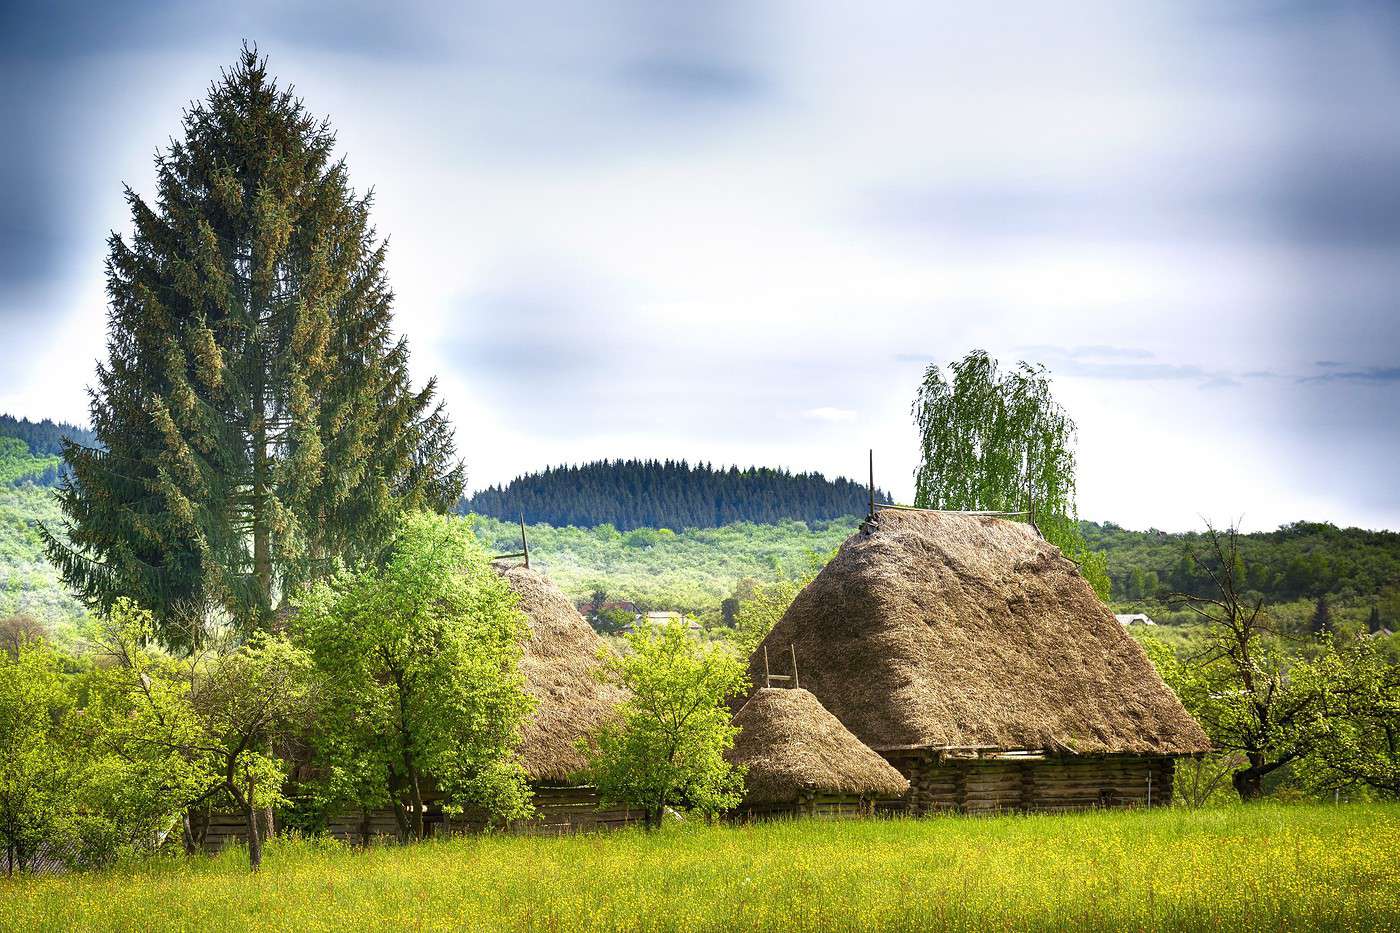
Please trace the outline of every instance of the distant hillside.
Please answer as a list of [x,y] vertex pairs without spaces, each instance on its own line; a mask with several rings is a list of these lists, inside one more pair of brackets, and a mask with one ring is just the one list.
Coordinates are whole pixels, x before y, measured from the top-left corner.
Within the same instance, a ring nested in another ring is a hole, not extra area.
[[[709,464],[689,465],[686,461],[618,460],[557,467],[519,477],[504,487],[492,486],[464,500],[460,510],[511,521],[523,513],[527,521],[560,526],[593,527],[609,523],[621,532],[641,528],[711,528],[737,522],[774,523],[786,520],[817,522],[866,513],[868,506],[868,488],[841,476],[831,481],[818,473],[796,473],[759,467],[715,469]],[[891,501],[885,492],[877,490],[877,502]]]
[[56,423],[47,419],[37,422],[0,413],[0,485],[16,485],[22,483],[30,483],[41,486],[55,486],[62,475],[62,438],[68,437],[81,444],[92,445],[96,443],[95,435],[89,430],[65,423]]
[[[1324,597],[1361,606],[1383,604],[1388,625],[1400,614],[1400,533],[1338,527],[1329,523],[1295,522],[1269,532],[1254,532],[1240,536],[1241,575],[1248,589],[1261,595],[1271,604]],[[1214,590],[1209,575],[1188,556],[1190,551],[1203,552],[1206,544],[1198,533],[1174,534],[1157,531],[1130,531],[1112,523],[1081,522],[1081,528],[1090,547],[1107,551],[1114,600],[1129,602],[1161,600],[1172,592],[1208,595]]]

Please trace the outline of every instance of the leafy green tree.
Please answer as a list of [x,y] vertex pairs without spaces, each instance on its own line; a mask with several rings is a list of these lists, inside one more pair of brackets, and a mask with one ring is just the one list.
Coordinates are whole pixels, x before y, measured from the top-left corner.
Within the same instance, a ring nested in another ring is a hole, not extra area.
[[592,614],[595,616],[603,610],[605,605],[608,600],[608,593],[605,585],[601,582],[596,581],[591,584],[592,588],[590,595],[590,603],[592,610]]
[[46,633],[44,625],[31,616],[21,614],[0,619],[0,649],[10,654],[11,658],[17,658],[22,649],[43,639]]
[[920,435],[921,459],[915,477],[915,504],[922,508],[1030,513],[1044,537],[1076,562],[1101,598],[1108,599],[1110,588],[1105,555],[1089,550],[1077,525],[1076,500],[1075,423],[1053,397],[1047,369],[1023,362],[1005,374],[985,351],[975,350],[950,366],[948,376],[936,365],[928,366],[911,410]]
[[790,569],[775,581],[765,582],[742,580],[735,591],[736,604],[733,641],[743,655],[747,655],[753,651],[778,622],[796,597],[837,553],[834,549],[828,552],[809,550],[796,571]]
[[604,610],[596,614],[592,624],[600,634],[615,635],[620,634],[630,629],[636,618],[635,614],[619,608],[613,608]]
[[330,805],[393,809],[403,839],[424,837],[423,800],[429,782],[453,806],[476,805],[502,819],[527,815],[531,808],[523,770],[514,752],[532,704],[519,669],[526,626],[515,596],[463,522],[425,513],[405,515],[382,566],[373,565],[316,587],[298,614],[300,637],[315,662],[321,692],[315,743],[326,776],[324,794]]
[[152,648],[157,630],[153,615],[123,599],[116,602],[99,635],[99,643],[110,662],[106,679],[96,685],[93,713],[100,743],[108,753],[131,764],[133,775],[165,789],[167,804],[174,813],[211,802],[231,803],[244,816],[251,870],[260,869],[265,817],[272,807],[284,803],[285,763],[276,753],[279,742],[303,727],[311,707],[309,662],[304,653],[283,638],[257,634],[247,643],[215,642],[178,658]]
[[667,805],[676,804],[710,815],[737,805],[743,793],[743,774],[723,758],[738,733],[725,702],[748,688],[744,666],[734,654],[722,647],[700,645],[681,623],[673,622],[664,627],[647,626],[628,636],[628,654],[604,656],[604,676],[627,691],[627,698],[619,704],[616,718],[602,725],[586,744],[594,780],[605,803],[636,805],[646,811],[648,828],[658,828]]
[[[1248,764],[1239,751],[1231,750],[1176,761],[1173,784],[1173,800],[1193,808],[1200,808],[1234,793],[1230,786],[1233,773]],[[1160,676],[1190,710],[1200,710],[1212,700],[1212,679],[1199,665],[1184,662],[1168,644],[1147,630],[1134,627],[1129,631],[1142,646]]]
[[798,594],[812,580],[812,575],[797,579],[786,578],[764,583],[755,583],[751,596],[740,603],[735,619],[734,641],[739,650],[746,655],[754,651],[782,617]]
[[13,653],[0,652],[0,839],[4,842],[7,874],[25,870],[44,845],[55,843],[75,811],[74,769],[65,733],[73,701],[65,686],[53,654],[43,642],[26,644]]
[[1239,535],[1236,527],[1220,532],[1208,524],[1204,539],[1206,552],[1191,554],[1194,566],[1211,580],[1215,591],[1208,595],[1176,594],[1173,601],[1189,610],[1203,627],[1205,647],[1191,658],[1192,674],[1177,684],[1182,701],[1205,729],[1217,751],[1242,755],[1243,761],[1231,776],[1232,785],[1244,802],[1262,797],[1264,777],[1308,754],[1314,740],[1322,698],[1314,683],[1289,675],[1293,660],[1272,626],[1261,596],[1243,593],[1243,562],[1239,560]]
[[1306,784],[1316,790],[1330,790],[1361,786],[1393,798],[1400,797],[1400,667],[1385,657],[1371,639],[1359,639],[1345,650],[1333,650],[1296,668],[1292,676],[1320,697],[1315,716],[1315,736],[1312,751],[1298,764]]
[[464,476],[432,381],[418,391],[409,382],[407,345],[392,334],[392,297],[385,271],[385,246],[370,224],[371,197],[353,192],[328,122],[314,118],[288,88],[278,88],[254,50],[245,48],[238,63],[184,113],[183,136],[157,157],[157,199],[151,206],[129,188],[125,190],[135,232],[130,244],[114,232],[109,241],[107,354],[90,400],[97,447],[65,442],[64,457],[72,472],[59,489],[65,528],[46,533],[48,553],[68,583],[91,605],[105,610],[123,595],[152,610],[167,639],[179,633],[178,619],[219,606],[249,628],[266,625],[278,603],[336,565],[378,552],[403,508],[449,509],[458,500]]

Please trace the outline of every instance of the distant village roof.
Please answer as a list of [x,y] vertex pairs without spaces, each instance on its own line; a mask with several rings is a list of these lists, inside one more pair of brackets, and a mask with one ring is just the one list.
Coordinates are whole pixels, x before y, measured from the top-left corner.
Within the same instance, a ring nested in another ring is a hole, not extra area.
[[1144,613],[1133,613],[1131,614],[1115,614],[1115,617],[1120,624],[1125,625],[1141,624],[1142,625],[1155,626],[1157,623]]
[[623,695],[617,687],[599,683],[594,675],[600,664],[598,657],[605,644],[579,614],[564,593],[540,573],[519,565],[500,571],[519,599],[519,607],[529,620],[530,632],[520,666],[529,692],[537,700],[537,708],[524,730],[520,752],[528,777],[537,781],[566,781],[585,769],[587,760],[575,743],[607,718]]
[[1157,674],[1142,649],[1116,621],[1072,563],[1026,524],[967,514],[881,510],[877,528],[848,537],[836,556],[800,594],[750,659],[750,680],[762,683],[764,645],[768,646],[774,674],[785,674],[791,645],[799,667],[801,684],[865,744],[880,751],[921,748],[1072,751],[1077,753],[1188,754],[1210,750],[1208,738]]
[[821,792],[872,797],[899,797],[908,790],[908,781],[880,756],[857,739],[805,689],[760,688],[735,716],[734,722],[741,730],[727,759],[733,763],[747,766],[745,803],[781,803],[796,801],[805,792]]

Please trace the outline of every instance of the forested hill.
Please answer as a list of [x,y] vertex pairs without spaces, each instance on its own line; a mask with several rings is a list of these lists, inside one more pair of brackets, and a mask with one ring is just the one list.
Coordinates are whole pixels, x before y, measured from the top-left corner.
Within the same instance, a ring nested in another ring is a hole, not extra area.
[[94,432],[66,423],[49,420],[31,421],[27,418],[16,418],[8,414],[0,413],[0,436],[17,438],[25,442],[35,456],[62,455],[62,439],[66,436],[81,444],[92,446],[96,443]]
[[69,437],[81,444],[96,444],[95,436],[91,431],[68,424],[45,419],[37,422],[0,413],[0,482],[9,484],[28,483],[43,486],[51,486],[57,483],[62,471],[62,438]]
[[[1239,539],[1242,579],[1249,590],[1263,596],[1269,603],[1324,597],[1353,601],[1382,595],[1400,614],[1400,533],[1338,527],[1328,523],[1299,521],[1273,531],[1244,534]],[[1127,601],[1161,599],[1171,592],[1205,595],[1213,592],[1210,578],[1191,555],[1204,555],[1207,545],[1199,533],[1173,534],[1157,531],[1130,531],[1112,523],[1080,522],[1090,548],[1106,551],[1114,599]]]
[[[492,486],[464,500],[460,510],[510,520],[523,514],[527,521],[561,526],[592,527],[609,524],[622,531],[640,528],[711,528],[735,522],[773,523],[784,520],[823,521],[843,516],[864,515],[868,507],[868,488],[841,476],[832,481],[817,473],[796,473],[760,467],[717,469],[706,463],[692,466],[685,461],[618,460],[554,467],[519,477],[504,487]],[[891,501],[886,493],[876,490],[877,502]]]

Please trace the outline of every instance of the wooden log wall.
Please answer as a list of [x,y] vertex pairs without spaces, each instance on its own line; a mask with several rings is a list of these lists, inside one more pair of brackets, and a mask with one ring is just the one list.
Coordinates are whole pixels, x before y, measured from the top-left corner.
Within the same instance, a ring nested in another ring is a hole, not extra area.
[[[1149,805],[1164,806],[1171,802],[1174,759],[1127,756],[1078,757],[1068,756],[1037,760],[1021,759],[941,759],[935,751],[892,754],[886,757],[912,783],[904,802],[904,811],[916,815],[941,812],[988,813],[1007,811],[1062,811],[1104,807],[1141,807]],[[895,801],[879,801],[877,812],[897,812],[899,808]]]
[[870,816],[876,812],[875,801],[860,796],[830,793],[811,793],[789,802],[769,802],[743,806],[732,812],[729,817],[734,822],[744,822],[794,818],[808,818],[824,820],[844,820]]
[[[595,788],[584,786],[532,785],[533,801],[537,812],[535,818],[511,821],[503,829],[508,832],[525,835],[564,835],[579,832],[609,830],[643,822],[644,815],[641,811],[627,808],[599,809],[599,799]],[[386,808],[368,812],[347,811],[331,814],[327,820],[327,834],[354,845],[398,839],[399,827],[392,810]],[[431,837],[479,832],[486,828],[488,821],[485,812],[469,810],[451,817],[430,801],[424,817],[425,833]],[[241,815],[232,813],[210,813],[202,848],[213,852],[232,842],[246,843],[246,832]]]
[[533,801],[537,812],[535,819],[514,821],[508,826],[509,831],[529,835],[559,835],[589,831],[611,830],[642,822],[645,816],[642,811],[628,808],[599,809],[599,798],[594,788],[585,786],[567,786],[535,785]]

